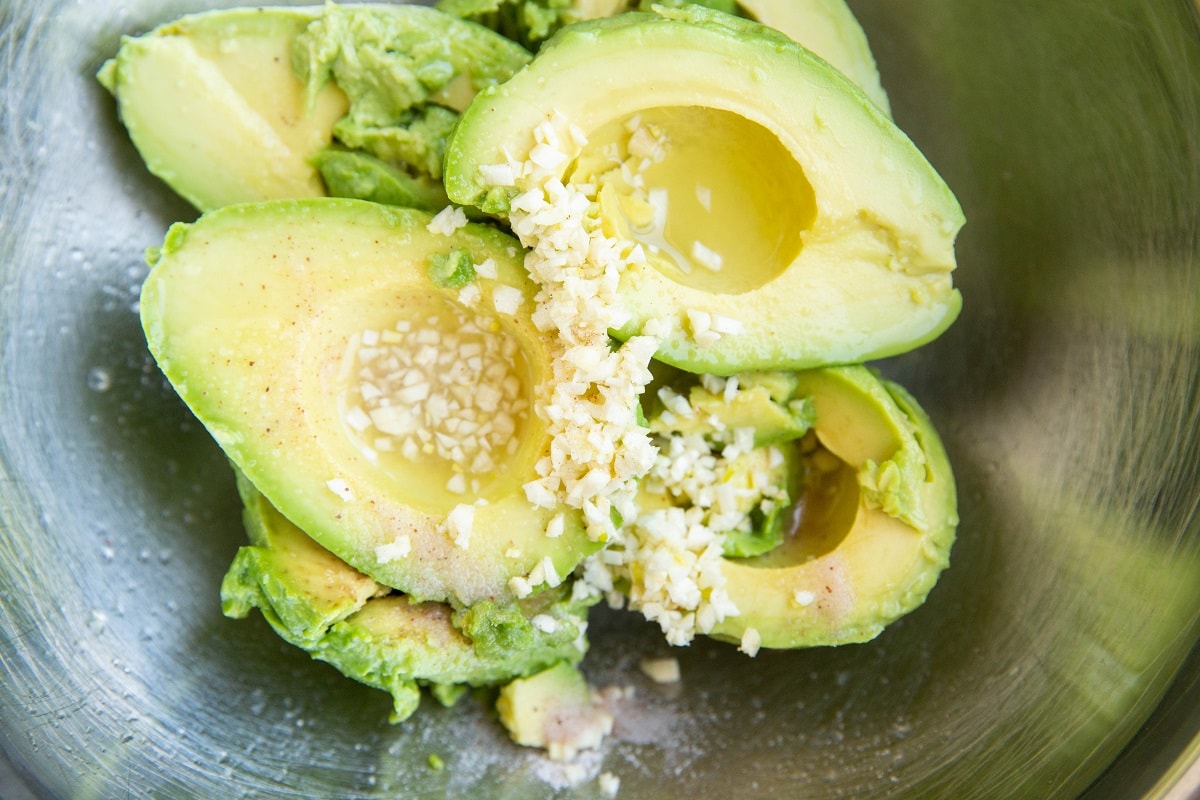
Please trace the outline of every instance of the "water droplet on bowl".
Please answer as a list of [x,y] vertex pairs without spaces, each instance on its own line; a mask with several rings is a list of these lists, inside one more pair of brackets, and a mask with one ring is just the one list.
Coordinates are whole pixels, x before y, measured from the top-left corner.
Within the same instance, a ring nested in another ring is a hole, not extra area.
[[101,367],[92,367],[87,374],[87,385],[90,390],[101,393],[108,391],[112,385],[112,377],[109,371]]

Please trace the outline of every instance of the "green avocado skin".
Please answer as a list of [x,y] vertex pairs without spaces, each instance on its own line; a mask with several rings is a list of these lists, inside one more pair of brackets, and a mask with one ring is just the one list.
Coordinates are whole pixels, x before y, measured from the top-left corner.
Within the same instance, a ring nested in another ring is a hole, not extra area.
[[[520,602],[505,605],[487,601],[457,613],[443,603],[417,603],[372,581],[316,544],[278,512],[239,471],[238,485],[244,506],[244,521],[252,544],[240,548],[221,585],[222,610],[228,617],[243,618],[255,607],[283,639],[335,667],[345,675],[393,695],[393,721],[403,720],[418,708],[421,686],[428,686],[437,700],[450,705],[467,686],[493,686],[537,672],[558,663],[576,664],[586,652],[586,613],[594,599],[573,600],[567,586],[540,593]],[[547,631],[534,625],[535,617]]]

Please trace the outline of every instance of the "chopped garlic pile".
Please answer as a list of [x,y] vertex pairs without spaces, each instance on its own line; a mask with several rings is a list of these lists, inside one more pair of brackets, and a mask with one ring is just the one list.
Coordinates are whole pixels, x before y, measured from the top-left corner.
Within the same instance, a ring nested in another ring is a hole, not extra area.
[[[670,644],[683,645],[739,611],[726,594],[721,568],[725,535],[750,525],[750,511],[781,499],[784,491],[756,472],[745,486],[732,484],[733,463],[753,450],[753,431],[734,431],[717,454],[702,435],[671,435],[654,440],[637,419],[637,400],[652,378],[647,364],[670,329],[664,321],[653,321],[615,350],[607,332],[629,321],[616,295],[622,272],[647,260],[643,244],[606,233],[616,226],[605,224],[598,185],[563,183],[559,175],[587,144],[585,134],[559,115],[538,126],[529,159],[488,166],[482,174],[493,185],[519,188],[509,210],[509,224],[527,250],[525,266],[540,289],[533,318],[538,328],[557,336],[548,400],[534,410],[547,421],[552,437],[551,452],[537,463],[539,478],[524,486],[529,501],[549,508],[560,502],[582,510],[592,539],[611,545],[587,560],[575,591],[604,591],[615,606],[624,602],[616,587],[628,583],[630,605],[660,624]],[[605,153],[624,183],[641,191],[641,171],[665,157],[668,141],[633,121],[625,156],[617,149]],[[741,332],[740,321],[696,311],[679,321],[702,346]],[[640,511],[637,500],[638,480],[674,505]],[[666,208],[653,189],[645,194],[651,225],[661,228]],[[513,579],[514,592],[524,597],[545,574]],[[720,270],[720,258],[702,247],[692,256],[710,270]],[[685,397],[664,398],[675,414],[692,414]],[[738,388],[733,378],[718,391],[728,403]]]
[[551,452],[537,463],[538,478],[524,487],[529,501],[548,508],[561,502],[582,510],[590,537],[598,541],[611,541],[618,533],[613,514],[629,520],[637,513],[634,501],[637,480],[649,469],[656,455],[647,432],[637,421],[637,399],[651,377],[647,366],[660,341],[652,334],[634,337],[614,351],[607,331],[628,321],[616,299],[618,281],[625,265],[645,260],[639,245],[606,235],[595,196],[595,186],[564,184],[556,174],[587,143],[582,131],[557,117],[538,126],[529,160],[494,166],[484,173],[501,185],[518,185],[524,190],[510,203],[509,226],[528,249],[525,262],[532,279],[540,286],[533,323],[557,338],[547,401],[535,409],[547,422],[552,438]]
[[[669,644],[687,645],[697,633],[708,633],[725,618],[738,615],[738,609],[728,596],[721,570],[725,539],[731,532],[752,530],[752,511],[761,510],[768,513],[787,500],[786,489],[773,480],[769,470],[782,464],[783,454],[775,447],[754,448],[754,430],[743,428],[725,432],[713,442],[700,433],[675,433],[656,438],[660,454],[644,480],[643,493],[672,502],[668,507],[647,509],[640,514],[620,547],[592,559],[586,575],[615,602],[621,597],[612,591],[620,580],[628,583],[629,604],[662,628]],[[685,398],[664,387],[659,393],[669,416],[689,420],[697,414]],[[730,404],[737,393],[737,380],[703,376],[705,386]]]
[[455,494],[478,493],[481,479],[494,472],[501,459],[512,455],[520,445],[516,434],[530,410],[518,372],[519,344],[488,316],[471,314],[459,307],[447,305],[441,313],[434,313],[417,323],[400,319],[392,329],[362,331],[353,349],[357,371],[357,402],[344,413],[344,422],[358,434],[364,453],[375,461],[381,452],[395,452],[411,462],[432,455],[449,463],[453,473],[445,488]]

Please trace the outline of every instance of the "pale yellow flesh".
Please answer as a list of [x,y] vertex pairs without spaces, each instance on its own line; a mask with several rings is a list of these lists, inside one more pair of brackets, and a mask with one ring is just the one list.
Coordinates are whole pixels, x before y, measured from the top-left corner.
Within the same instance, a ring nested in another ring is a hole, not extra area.
[[[393,453],[381,465],[364,452],[364,443],[346,422],[346,398],[358,389],[357,376],[345,369],[347,346],[366,329],[382,329],[398,319],[428,320],[431,309],[450,303],[417,268],[397,270],[391,274],[381,266],[398,245],[381,244],[347,249],[347,255],[366,261],[376,277],[353,290],[340,289],[337,273],[327,265],[342,258],[335,251],[320,252],[298,232],[279,245],[272,260],[280,262],[280,270],[257,269],[253,277],[233,281],[230,295],[208,293],[178,275],[196,262],[180,260],[172,281],[172,334],[167,351],[176,358],[210,359],[211,374],[201,385],[205,399],[223,399],[217,416],[216,437],[241,444],[250,435],[258,440],[255,462],[244,469],[260,487],[275,471],[263,469],[267,463],[294,464],[310,457],[289,442],[320,442],[308,481],[329,498],[335,493],[323,484],[331,480],[346,480],[357,499],[379,493],[389,506],[401,504],[437,517],[477,496],[462,497],[445,490],[452,466],[427,456],[412,463]],[[521,448],[507,466],[491,476],[483,498],[501,501],[519,491],[521,481],[533,477],[531,464],[544,437],[544,425],[529,420]],[[245,243],[231,237],[209,242],[209,256],[235,262]],[[482,311],[497,327],[515,335],[512,323]],[[290,291],[285,284],[304,282],[306,290]],[[296,304],[303,304],[305,315],[296,318]],[[358,486],[353,476],[370,478]],[[286,513],[289,504],[276,502]],[[348,502],[347,513],[359,503]],[[287,399],[275,401],[275,392]]]
[[[484,473],[473,473],[437,453],[431,445],[424,445],[413,459],[397,447],[387,451],[379,447],[380,432],[372,426],[360,431],[347,423],[347,410],[363,407],[364,367],[359,358],[363,331],[392,332],[398,322],[406,323],[415,332],[454,336],[459,318],[468,317],[486,327],[488,336],[505,337],[517,348],[509,372],[518,378],[526,410],[532,405],[530,368],[526,357],[498,314],[468,309],[438,294],[417,294],[400,299],[388,296],[379,304],[364,296],[342,306],[337,325],[345,325],[339,338],[348,344],[342,359],[334,395],[341,420],[339,427],[353,446],[372,460],[394,496],[414,506],[450,509],[459,503],[495,499],[520,491],[520,478],[524,472],[514,455],[500,451],[496,453],[496,465]],[[429,371],[443,374],[455,368],[459,354],[433,343],[420,346],[438,352],[439,365]],[[463,473],[465,481],[479,481],[469,496],[448,490],[447,485],[456,473]],[[533,432],[528,413],[520,414],[511,439],[526,441]],[[390,402],[412,408],[413,404],[394,398]],[[464,388],[472,394],[481,390],[479,384]],[[415,375],[425,370],[398,370]],[[442,432],[451,437],[453,433],[442,428]]]
[[[827,378],[801,383],[800,392],[813,391],[817,415],[816,435],[825,449],[842,464],[810,488],[794,521],[798,524],[780,549],[754,559],[726,559],[722,568],[729,596],[741,613],[718,624],[712,635],[737,642],[749,627],[759,632],[764,647],[783,648],[867,641],[880,633],[885,625],[918,605],[945,564],[956,521],[953,480],[935,432],[919,428],[925,422],[904,422],[897,408],[888,414],[860,390],[861,382],[844,379],[845,369],[808,372]],[[929,459],[929,477],[918,490],[931,526],[924,532],[862,502],[854,473],[869,459],[878,463],[891,457],[917,431]]]
[[[532,508],[519,486],[537,476],[533,465],[549,445],[544,422],[530,414],[517,450],[480,494],[454,495],[442,488],[444,474],[420,464],[382,469],[349,433],[344,414],[346,383],[342,377],[348,342],[363,331],[427,313],[432,302],[458,303],[456,291],[439,289],[426,274],[428,255],[466,249],[475,263],[494,258],[499,278],[478,280],[480,295],[474,312],[491,318],[520,344],[529,372],[526,388],[542,386],[548,361],[544,339],[527,315],[506,316],[493,309],[500,286],[521,289],[527,310],[533,298],[515,243],[490,228],[471,225],[449,237],[427,231],[430,215],[353,200],[315,199],[223,208],[184,228],[174,228],[142,291],[142,317],[151,350],[167,377],[237,466],[281,512],[330,551],[379,582],[420,598],[468,605],[483,599],[511,596],[510,578],[527,575],[548,556],[558,575],[567,575],[592,548],[574,515],[568,513],[565,534],[554,540],[545,535],[546,526],[561,509]],[[480,499],[469,538],[446,528],[450,511]],[[404,538],[411,551],[394,559],[381,559],[376,550]]]
[[[719,294],[736,294],[760,287],[784,272],[800,250],[802,232],[810,226],[817,210],[812,188],[799,165],[774,134],[743,116],[718,109],[694,106],[653,108],[610,123],[592,133],[572,180],[578,183],[597,179],[588,173],[598,165],[612,166],[603,156],[614,152],[627,159],[632,130],[661,141],[664,157],[630,168],[644,184],[635,188],[614,169],[599,178],[613,186],[620,197],[616,208],[601,203],[611,225],[629,239],[643,243],[650,263],[671,280],[696,289]],[[654,209],[657,194],[662,213],[656,220]]]
[[303,84],[292,74],[287,46],[308,19],[298,14],[290,25],[246,26],[233,21],[223,25],[199,23],[194,29],[183,23],[162,33],[128,41],[117,57],[115,91],[126,128],[150,170],[202,211],[238,202],[320,196],[325,190],[308,157],[332,142],[332,126],[349,108],[345,95],[331,83],[318,94],[312,109],[306,109]]

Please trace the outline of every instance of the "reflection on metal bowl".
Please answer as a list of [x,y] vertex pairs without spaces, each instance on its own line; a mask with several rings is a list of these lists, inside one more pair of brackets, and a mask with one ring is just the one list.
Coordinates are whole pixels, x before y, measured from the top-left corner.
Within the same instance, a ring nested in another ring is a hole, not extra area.
[[[926,605],[865,646],[761,654],[753,664],[727,646],[707,641],[681,651],[683,686],[664,694],[635,670],[639,659],[668,651],[654,631],[625,615],[597,614],[587,668],[594,683],[635,683],[639,700],[594,766],[621,776],[621,796],[1050,798],[1185,798],[1200,788],[1200,183],[1200,39],[1197,8],[1184,0],[1014,0],[878,0],[853,4],[871,38],[897,119],[956,190],[970,220],[959,241],[963,316],[941,340],[881,366],[919,396],[942,432],[959,478],[962,525],[952,564]],[[74,798],[278,796],[530,798],[555,794],[555,777],[536,756],[509,743],[481,701],[424,710],[404,726],[387,726],[388,699],[277,641],[260,620],[233,624],[220,615],[216,587],[242,536],[232,479],[219,452],[170,391],[147,356],[135,309],[144,247],[158,243],[167,224],[195,213],[145,173],[92,74],[119,39],[198,6],[185,0],[13,1],[1,6],[0,325],[4,347],[0,408],[0,744],[11,766],[0,768],[0,794]]]

